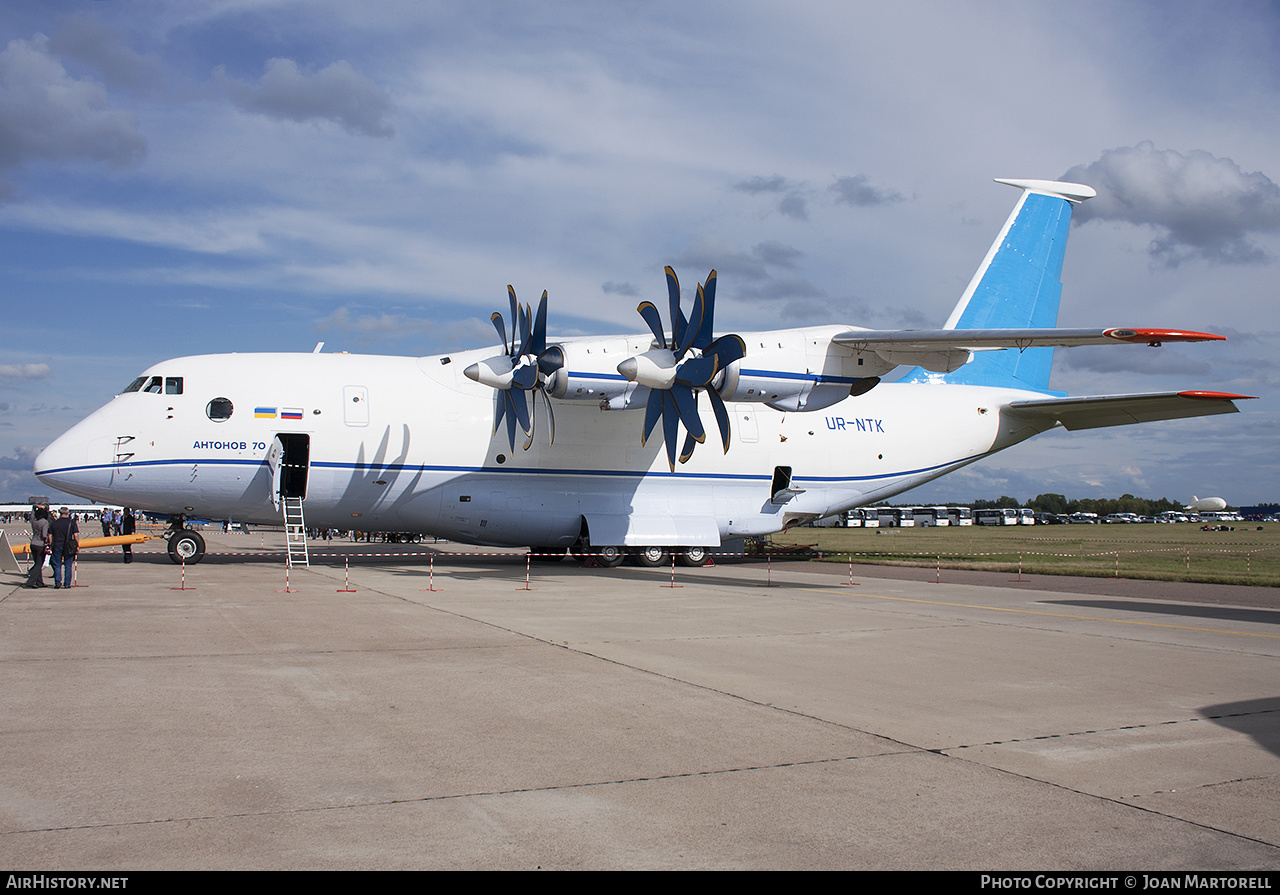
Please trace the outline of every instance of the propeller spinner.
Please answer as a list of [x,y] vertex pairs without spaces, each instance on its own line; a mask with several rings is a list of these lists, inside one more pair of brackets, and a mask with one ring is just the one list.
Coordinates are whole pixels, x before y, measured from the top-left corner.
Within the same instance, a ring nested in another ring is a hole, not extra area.
[[544,290],[535,318],[528,304],[519,306],[513,287],[508,285],[511,315],[511,341],[507,340],[506,326],[500,312],[493,312],[491,319],[507,353],[471,365],[464,370],[464,375],[476,382],[490,386],[499,392],[494,427],[495,435],[505,419],[511,450],[515,449],[517,423],[526,436],[523,447],[527,451],[533,442],[536,412],[526,393],[541,392],[546,407],[550,442],[554,441],[555,424],[551,402],[544,389],[546,378],[563,365],[563,354],[560,348],[546,346],[546,309],[548,294]]
[[665,269],[669,295],[671,339],[667,341],[659,311],[651,302],[644,301],[636,308],[653,333],[657,347],[619,363],[617,370],[625,378],[650,388],[642,436],[642,445],[647,442],[658,421],[662,420],[670,468],[675,469],[678,425],[683,424],[687,435],[678,458],[681,463],[688,460],[697,444],[705,441],[706,433],[698,412],[698,393],[707,391],[721,435],[723,449],[727,453],[730,440],[730,426],[727,410],[711,381],[729,365],[745,356],[745,344],[739,335],[728,335],[712,340],[716,273],[711,271],[704,285],[699,285],[690,317],[686,319],[681,307],[679,282],[670,265]]

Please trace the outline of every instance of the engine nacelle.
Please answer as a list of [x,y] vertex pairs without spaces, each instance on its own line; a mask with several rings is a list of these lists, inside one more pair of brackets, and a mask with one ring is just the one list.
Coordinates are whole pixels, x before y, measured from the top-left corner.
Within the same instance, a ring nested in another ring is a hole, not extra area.
[[563,365],[547,378],[545,390],[552,397],[559,400],[598,402],[602,408],[619,410],[644,405],[648,397],[649,389],[635,382],[629,381],[617,370],[618,364],[629,357],[648,351],[651,343],[643,337],[611,337],[609,338],[576,340],[555,344],[563,356]]
[[721,398],[727,402],[757,402],[784,411],[812,411],[832,406],[850,396],[853,383],[845,381],[831,382],[816,374],[788,374],[778,371],[768,371],[740,368],[745,361],[729,366],[718,389]]
[[[712,383],[725,402],[762,403],[781,411],[806,412],[827,408],[853,395],[863,394],[879,382],[879,378],[897,365],[871,351],[858,351],[831,341],[836,334],[849,331],[846,325],[742,334],[747,354],[719,373]],[[563,364],[545,379],[545,392],[556,400],[597,402],[603,409],[623,410],[646,406],[651,385],[659,380],[659,363],[647,363],[655,353],[662,354],[647,335],[567,340],[550,347],[563,353]],[[617,369],[620,363],[633,358],[638,381],[630,381]]]
[[782,411],[808,412],[827,408],[853,395],[863,394],[879,382],[879,378],[895,366],[872,352],[860,353],[832,342],[833,336],[842,331],[840,327],[742,334],[748,355],[726,369],[715,382],[721,398],[728,402],[758,402]]

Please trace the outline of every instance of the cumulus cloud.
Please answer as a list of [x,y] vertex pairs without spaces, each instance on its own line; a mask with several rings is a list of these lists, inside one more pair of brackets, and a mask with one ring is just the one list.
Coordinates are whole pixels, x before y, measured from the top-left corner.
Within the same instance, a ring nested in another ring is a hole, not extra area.
[[62,57],[93,68],[110,84],[136,90],[147,90],[161,85],[160,64],[156,59],[136,53],[122,42],[117,32],[85,16],[71,16],[63,20],[60,28],[54,32],[49,44],[51,50]]
[[[804,221],[809,219],[809,202],[822,199],[823,194],[801,182],[791,181],[781,175],[776,174],[769,176],[758,176],[733,184],[734,190],[752,195],[775,194],[782,196],[778,201],[778,210],[783,214],[794,219]],[[827,189],[827,194],[834,199],[836,205],[844,204],[859,207],[879,206],[905,201],[901,193],[885,187],[873,185],[869,176],[861,174],[836,177],[834,181]]]
[[1152,258],[1163,266],[1174,267],[1194,257],[1225,264],[1263,263],[1272,259],[1251,237],[1257,234],[1280,232],[1280,187],[1261,172],[1245,173],[1234,161],[1197,150],[1184,154],[1171,150],[1157,150],[1149,140],[1135,146],[1105,151],[1097,162],[1071,168],[1060,179],[1087,184],[1097,189],[1100,195],[1078,207],[1073,220],[1079,225],[1092,220],[1114,220],[1155,228],[1157,235],[1148,248]]
[[0,470],[20,471],[30,473],[33,467],[35,458],[43,448],[23,446],[19,445],[14,450],[14,457],[0,457]]
[[[734,294],[741,298],[753,301],[774,301],[786,299],[809,299],[822,297],[823,292],[808,279],[786,272],[798,269],[798,261],[805,255],[802,251],[777,241],[762,242],[747,250],[704,238],[688,248],[672,263],[677,270],[687,267],[696,270],[716,268],[721,279],[730,278],[734,281]],[[779,275],[769,268],[780,269],[785,272]]]
[[25,364],[0,364],[0,378],[35,379],[47,377],[50,371],[49,365],[42,363],[29,363]]
[[784,177],[776,174],[768,177],[758,176],[733,184],[733,189],[751,194],[785,192],[796,187],[790,185]]
[[385,120],[391,111],[391,102],[388,94],[344,60],[336,62],[312,74],[301,72],[295,61],[285,58],[269,59],[262,81],[256,86],[228,78],[220,67],[215,74],[223,81],[233,103],[240,109],[276,119],[300,122],[326,120],[337,123],[350,132],[383,137],[394,132]]
[[602,291],[607,294],[614,294],[626,297],[638,297],[640,293],[638,288],[629,282],[620,283],[609,281],[602,284]]
[[798,260],[805,254],[800,250],[778,241],[771,240],[759,243],[751,252],[766,265],[791,269],[796,269]]
[[904,197],[900,193],[886,188],[873,186],[868,175],[850,175],[836,178],[828,190],[835,195],[836,204],[846,204],[859,207],[891,204],[904,201]]
[[[35,160],[63,161],[85,157],[119,168],[135,164],[146,154],[146,143],[130,114],[110,108],[105,88],[97,81],[71,78],[59,60],[50,53],[48,38],[37,33],[30,41],[15,38],[0,54],[0,171],[11,170]],[[12,194],[12,186],[0,180],[0,199]]]
[[803,189],[803,185],[792,182],[780,175],[775,174],[770,176],[758,176],[733,184],[732,189],[753,195],[766,194],[783,194],[778,206],[780,213],[798,220],[808,220],[807,199]]

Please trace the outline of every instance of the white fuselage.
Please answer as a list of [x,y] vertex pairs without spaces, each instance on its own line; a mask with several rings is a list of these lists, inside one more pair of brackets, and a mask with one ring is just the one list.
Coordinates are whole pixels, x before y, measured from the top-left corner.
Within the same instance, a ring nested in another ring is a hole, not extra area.
[[[758,403],[729,403],[733,439],[724,455],[714,430],[688,461],[671,472],[659,431],[641,447],[642,411],[603,410],[593,401],[555,401],[555,444],[540,419],[531,448],[511,450],[506,431],[494,432],[496,390],[465,378],[464,367],[495,354],[491,349],[417,358],[333,354],[230,354],[179,358],[156,365],[146,375],[181,380],[181,395],[135,391],[119,395],[49,446],[38,458],[35,472],[47,485],[88,499],[150,511],[259,522],[280,521],[267,454],[278,435],[306,436],[305,502],[307,525],[362,530],[416,531],[478,544],[567,546],[580,537],[584,519],[630,519],[628,543],[686,544],[775,532],[791,524],[890,497],[1036,433],[1002,420],[1001,405],[1028,394],[1017,390],[941,384],[882,384],[866,394],[811,413],[781,412]],[[775,467],[791,467],[791,495],[774,501]],[[211,419],[207,407],[220,397],[234,408],[222,422]]]

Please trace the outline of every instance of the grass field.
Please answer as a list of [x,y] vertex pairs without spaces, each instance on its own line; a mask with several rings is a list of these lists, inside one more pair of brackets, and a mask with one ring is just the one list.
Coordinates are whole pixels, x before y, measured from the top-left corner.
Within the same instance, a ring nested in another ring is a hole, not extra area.
[[1280,587],[1280,523],[1232,523],[1234,532],[1202,531],[1198,523],[1181,524],[1091,525],[861,529],[798,528],[772,537],[773,550],[810,545],[829,561],[882,564],[1011,571],[1021,570],[1031,573],[1140,578]]

